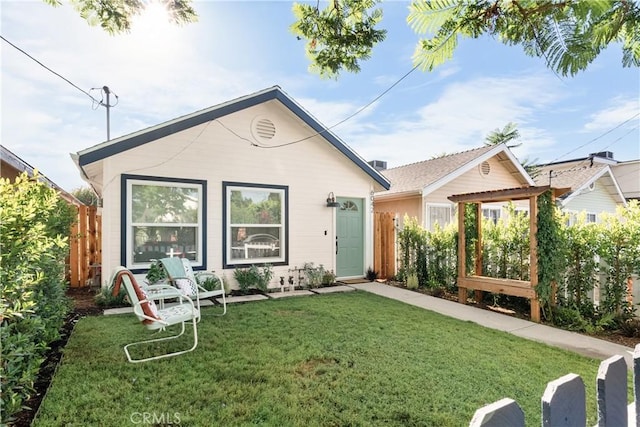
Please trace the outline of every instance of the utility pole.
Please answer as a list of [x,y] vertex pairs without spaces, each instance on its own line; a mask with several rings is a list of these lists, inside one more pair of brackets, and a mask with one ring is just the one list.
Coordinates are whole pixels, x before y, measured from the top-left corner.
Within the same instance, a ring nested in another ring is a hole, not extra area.
[[113,93],[110,89],[106,85],[102,87],[102,91],[106,94],[106,103],[101,101],[100,104],[106,108],[107,133],[107,141],[111,140],[110,139],[110,108],[115,106],[117,103],[113,105],[110,104],[110,94],[111,96],[112,92],[116,99],[117,101],[118,97],[117,94]]
[[104,87],[103,85],[103,90],[106,94],[106,103],[105,105],[106,109],[107,131],[107,141],[111,140],[110,139],[110,102],[110,92],[109,87],[105,85]]

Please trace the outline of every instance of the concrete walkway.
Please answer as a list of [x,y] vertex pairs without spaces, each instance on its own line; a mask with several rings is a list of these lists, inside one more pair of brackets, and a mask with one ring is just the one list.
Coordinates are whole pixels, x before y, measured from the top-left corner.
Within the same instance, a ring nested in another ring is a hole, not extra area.
[[633,368],[633,348],[544,325],[479,308],[426,295],[416,292],[376,282],[371,283],[355,284],[348,285],[354,288],[372,293],[439,313],[450,317],[473,322],[486,327],[510,333],[517,336],[576,352],[585,356],[604,360],[612,356],[619,355],[624,357],[629,369]]

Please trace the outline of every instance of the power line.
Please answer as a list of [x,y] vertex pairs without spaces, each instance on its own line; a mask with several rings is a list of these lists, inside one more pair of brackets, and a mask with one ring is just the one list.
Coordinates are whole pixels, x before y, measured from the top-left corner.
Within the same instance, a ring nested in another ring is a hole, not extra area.
[[[540,166],[546,166],[550,165],[554,163],[560,159],[590,144],[607,135],[640,115],[640,111],[614,127],[610,129],[598,136],[583,144],[568,152],[545,164]],[[625,136],[632,132],[630,131],[607,146],[608,147],[612,145],[613,143],[617,142]],[[632,131],[636,129],[635,127]]]
[[[300,139],[289,142],[276,145],[266,146],[262,146],[250,141],[251,144],[259,148],[279,148],[299,143],[325,133],[334,128],[344,123],[362,112],[385,95],[417,69],[420,65],[416,65],[412,68],[381,93],[366,104],[347,117],[331,126],[328,127],[320,131]],[[221,123],[226,129],[229,129]]]
[[10,45],[14,48],[22,53],[45,69],[62,79],[73,87],[92,99],[92,101],[101,105],[101,101],[97,100],[86,91],[82,89],[66,78],[57,72],[48,67],[25,51],[14,44],[5,38],[4,36],[0,35],[0,38]]

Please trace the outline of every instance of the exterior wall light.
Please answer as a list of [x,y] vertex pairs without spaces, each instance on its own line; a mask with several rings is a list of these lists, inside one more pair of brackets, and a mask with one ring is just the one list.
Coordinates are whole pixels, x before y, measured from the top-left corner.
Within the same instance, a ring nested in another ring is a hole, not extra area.
[[326,200],[326,206],[329,207],[339,207],[340,205],[340,203],[336,201],[335,197],[333,192],[330,192]]

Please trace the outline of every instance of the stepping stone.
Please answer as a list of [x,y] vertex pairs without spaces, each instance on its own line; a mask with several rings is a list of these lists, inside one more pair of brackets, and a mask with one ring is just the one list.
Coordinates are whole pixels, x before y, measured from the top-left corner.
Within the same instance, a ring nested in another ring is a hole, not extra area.
[[273,292],[268,294],[269,298],[276,299],[289,297],[300,296],[305,296],[314,295],[314,293],[308,290],[293,290],[295,291],[277,292]]
[[320,288],[312,289],[312,292],[319,294],[325,294],[339,292],[346,292],[355,291],[356,289],[352,287],[343,285],[339,285],[337,286],[332,286]]
[[133,313],[133,308],[131,307],[118,307],[120,308],[105,309],[103,313],[105,316],[108,315],[116,315],[128,313]]
[[[226,300],[227,304],[232,303],[238,303],[256,301],[269,299],[267,296],[258,294],[254,294],[256,295],[247,295],[235,296],[227,297]],[[216,299],[217,301],[221,303],[221,299]]]

